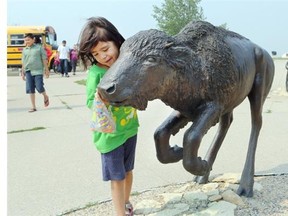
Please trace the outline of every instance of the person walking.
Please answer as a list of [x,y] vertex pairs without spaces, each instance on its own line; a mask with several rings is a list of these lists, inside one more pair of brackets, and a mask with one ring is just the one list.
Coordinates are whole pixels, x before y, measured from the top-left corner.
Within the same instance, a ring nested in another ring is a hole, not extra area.
[[65,76],[65,77],[69,77],[68,72],[68,66],[70,59],[70,51],[69,47],[66,46],[66,40],[63,40],[62,43],[63,44],[59,46],[57,51],[59,56],[60,61],[60,65],[62,77]]
[[[111,110],[116,124],[116,131],[112,133],[93,132],[93,140],[96,147],[101,154],[103,181],[111,181],[111,192],[113,205],[117,216],[133,216],[133,207],[129,200],[131,192],[133,179],[133,174],[137,136],[139,124],[136,108],[130,107],[116,107],[112,106],[106,101],[109,110]],[[86,105],[90,108],[92,108],[97,86],[109,67],[115,62],[119,55],[119,50],[121,45],[124,41],[124,39],[115,26],[103,17],[90,17],[80,34],[79,55],[85,69],[89,67],[86,85],[86,92],[87,100]]]
[[25,35],[24,39],[26,46],[23,50],[22,55],[22,63],[21,76],[24,81],[26,81],[26,93],[30,95],[30,101],[31,99],[32,108],[28,112],[33,112],[37,111],[36,107],[35,96],[35,89],[41,94],[43,95],[44,99],[44,105],[46,108],[49,104],[49,98],[44,87],[43,74],[45,74],[45,77],[48,78],[50,73],[48,67],[46,51],[43,48],[41,44],[35,44],[35,39],[33,33],[29,33]]
[[76,72],[76,68],[78,60],[78,49],[76,43],[70,53],[70,61],[73,73],[74,76]]

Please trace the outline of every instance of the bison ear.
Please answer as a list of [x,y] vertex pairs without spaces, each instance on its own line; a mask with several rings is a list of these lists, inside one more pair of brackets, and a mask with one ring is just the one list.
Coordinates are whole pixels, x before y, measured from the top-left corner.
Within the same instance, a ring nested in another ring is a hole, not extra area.
[[188,46],[180,45],[176,45],[173,43],[167,43],[165,46],[166,52],[168,63],[172,64],[172,66],[178,68],[182,68],[186,66],[187,64],[188,63],[192,61],[193,51]]

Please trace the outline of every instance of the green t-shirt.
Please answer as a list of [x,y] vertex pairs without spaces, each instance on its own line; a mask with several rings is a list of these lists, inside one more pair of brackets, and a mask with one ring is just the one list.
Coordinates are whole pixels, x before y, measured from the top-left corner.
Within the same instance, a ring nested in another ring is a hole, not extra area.
[[43,75],[44,67],[43,60],[46,60],[47,58],[46,52],[43,47],[39,44],[33,44],[32,46],[28,47],[28,46],[23,49],[22,54],[22,63],[24,66],[25,71],[27,71],[29,70],[33,76],[36,75]]
[[[109,105],[108,109],[112,111],[113,115],[113,119],[115,120],[116,124],[116,131],[113,133],[109,133],[93,132],[93,140],[96,147],[101,153],[106,153],[111,151],[125,143],[127,139],[137,134],[139,125],[137,113],[136,109],[132,107],[126,106],[117,107]],[[86,93],[87,99],[86,103],[87,107],[91,109],[93,104],[95,92],[100,81],[104,75],[106,71],[106,69],[98,67],[97,65],[94,65],[89,68],[86,84]]]

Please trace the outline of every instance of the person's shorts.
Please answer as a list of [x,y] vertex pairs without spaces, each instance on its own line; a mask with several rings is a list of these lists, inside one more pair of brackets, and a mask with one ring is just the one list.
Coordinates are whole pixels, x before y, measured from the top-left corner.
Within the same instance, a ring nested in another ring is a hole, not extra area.
[[32,76],[30,71],[27,71],[25,72],[26,76],[26,93],[29,94],[34,94],[35,92],[35,88],[39,93],[43,93],[45,91],[43,79],[43,75],[38,75]]
[[102,165],[102,169],[103,181],[115,180],[119,180],[119,181],[124,179],[126,175],[126,173],[134,169],[135,153],[137,139],[137,135],[135,135],[127,140],[125,143],[112,151],[104,154],[101,154]]

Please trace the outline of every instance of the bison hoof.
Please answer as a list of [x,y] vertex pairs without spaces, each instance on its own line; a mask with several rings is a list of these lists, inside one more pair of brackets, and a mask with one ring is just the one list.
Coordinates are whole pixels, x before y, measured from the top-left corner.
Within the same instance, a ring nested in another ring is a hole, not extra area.
[[181,152],[183,156],[183,148],[178,146],[179,145],[175,145],[169,149],[172,150],[177,153],[180,152]]
[[183,157],[183,148],[180,147],[176,145],[173,145],[175,146],[171,147],[169,151],[172,157],[176,159],[178,161],[182,159]]
[[210,172],[206,173],[205,175],[201,176],[196,176],[194,180],[196,182],[199,184],[204,184],[208,183],[209,177]]
[[192,158],[194,159],[188,158],[183,158],[183,165],[186,170],[192,174],[199,176],[203,176],[208,173],[209,173],[210,169],[209,165],[207,161],[201,159],[201,157],[197,157],[199,158]]
[[170,163],[174,163],[180,161],[183,157],[183,148],[179,147],[176,145],[173,147],[171,147],[168,149],[169,150],[164,152],[164,151],[157,154],[157,157],[160,162],[164,164]]
[[240,185],[237,191],[237,193],[239,196],[252,197],[253,197],[253,188],[245,188]]

